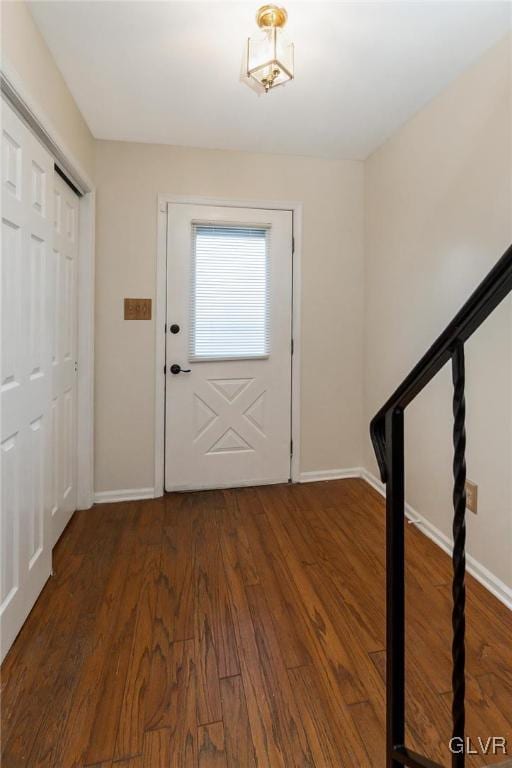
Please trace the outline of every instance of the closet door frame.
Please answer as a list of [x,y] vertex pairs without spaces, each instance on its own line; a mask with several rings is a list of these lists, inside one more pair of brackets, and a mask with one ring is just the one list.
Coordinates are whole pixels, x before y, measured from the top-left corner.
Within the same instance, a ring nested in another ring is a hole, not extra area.
[[66,145],[62,138],[54,129],[51,115],[46,113],[41,105],[34,102],[16,73],[3,65],[3,70],[0,74],[0,85],[3,97],[25,122],[38,139],[52,155],[56,164],[70,180],[80,193],[79,212],[80,223],[78,253],[78,366],[77,401],[77,509],[87,509],[92,506],[94,497],[94,294],[95,212],[95,187],[91,179]]

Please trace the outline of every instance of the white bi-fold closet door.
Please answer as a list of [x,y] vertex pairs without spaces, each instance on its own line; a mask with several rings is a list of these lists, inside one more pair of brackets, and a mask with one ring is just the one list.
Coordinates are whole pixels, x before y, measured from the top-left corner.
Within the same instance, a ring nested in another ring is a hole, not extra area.
[[1,394],[1,477],[0,658],[4,657],[26,618],[51,572],[51,552],[53,544],[75,508],[76,467],[75,423],[76,385],[76,244],[78,225],[78,205],[55,176],[53,158],[6,102],[2,101],[2,310],[0,390]]

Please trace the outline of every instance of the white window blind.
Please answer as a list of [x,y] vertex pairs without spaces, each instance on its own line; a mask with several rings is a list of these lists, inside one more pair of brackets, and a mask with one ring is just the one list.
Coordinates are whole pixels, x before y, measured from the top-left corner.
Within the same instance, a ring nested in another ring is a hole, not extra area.
[[260,226],[241,226],[193,223],[193,251],[190,338],[190,361],[259,358],[268,357],[269,351],[269,228]]

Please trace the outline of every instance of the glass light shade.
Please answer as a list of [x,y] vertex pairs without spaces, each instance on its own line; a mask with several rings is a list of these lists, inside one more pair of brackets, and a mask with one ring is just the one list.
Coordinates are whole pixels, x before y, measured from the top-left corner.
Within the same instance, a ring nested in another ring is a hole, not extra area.
[[294,46],[286,40],[281,29],[277,27],[270,27],[261,30],[256,34],[248,39],[247,50],[247,75],[255,80],[267,91],[292,79],[294,64],[293,60]]

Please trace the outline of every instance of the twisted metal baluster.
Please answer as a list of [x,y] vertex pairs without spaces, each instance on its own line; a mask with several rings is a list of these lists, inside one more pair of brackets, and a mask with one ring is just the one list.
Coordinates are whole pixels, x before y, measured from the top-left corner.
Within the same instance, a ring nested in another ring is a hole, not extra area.
[[452,754],[452,768],[463,768],[465,761],[464,733],[465,729],[465,544],[466,536],[465,521],[466,499],[465,487],[466,475],[465,449],[466,445],[465,418],[465,366],[463,342],[457,342],[452,358],[452,373],[454,389],[453,400],[453,413],[454,417],[453,438],[454,451],[453,468],[454,483],[453,492],[454,517],[453,522],[453,574],[452,591],[453,599],[452,622],[453,631],[452,654],[453,665],[452,672],[452,688],[453,694],[452,707],[453,729],[452,735],[459,749],[463,745],[461,754]]

